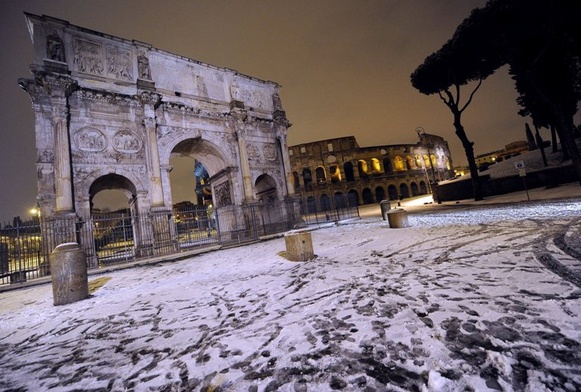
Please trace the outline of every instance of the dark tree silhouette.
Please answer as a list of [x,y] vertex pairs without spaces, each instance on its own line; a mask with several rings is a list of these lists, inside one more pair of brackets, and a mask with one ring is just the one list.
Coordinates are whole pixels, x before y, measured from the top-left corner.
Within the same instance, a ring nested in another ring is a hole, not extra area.
[[510,23],[503,27],[505,32],[499,45],[506,52],[507,62],[510,67],[509,72],[515,82],[519,97],[517,101],[531,116],[536,124],[553,127],[559,136],[564,154],[572,160],[578,178],[581,184],[581,161],[575,139],[575,127],[573,121],[581,95],[581,26],[578,19],[581,14],[581,2],[562,0],[547,1],[539,0],[518,0],[506,1],[494,0],[487,5],[495,8],[497,12],[507,14],[514,23]]
[[[490,39],[480,33],[489,24],[494,22],[490,10],[477,8],[472,11],[471,15],[460,24],[453,36],[441,49],[427,57],[425,61],[411,75],[411,84],[422,93],[428,95],[437,93],[452,113],[455,132],[461,142],[464,149],[470,170],[475,200],[483,200],[483,194],[478,175],[478,168],[475,161],[473,143],[469,140],[461,120],[462,114],[470,104],[475,94],[481,85],[483,79],[489,76],[504,63],[504,59],[500,53],[495,51],[493,43],[500,38]],[[465,103],[461,105],[461,87],[471,82],[476,82]],[[483,57],[480,52],[491,53],[498,53],[498,57],[491,56]]]
[[[481,9],[475,9],[459,26],[451,39],[439,50],[426,58],[423,64],[418,67],[411,76],[412,85],[424,94],[439,94],[454,115],[454,126],[466,152],[473,183],[475,201],[482,197],[472,147],[461,124],[461,115],[483,79],[494,73],[500,67],[508,63],[510,73],[515,82],[519,97],[517,101],[523,108],[523,113],[530,114],[536,125],[549,125],[555,127],[565,151],[572,159],[581,183],[581,162],[574,138],[575,129],[573,119],[581,93],[581,25],[577,20],[581,12],[581,2],[564,0],[491,0]],[[476,80],[480,81],[463,107],[458,106],[458,99],[451,99],[450,87],[455,87],[459,99],[460,86]]]

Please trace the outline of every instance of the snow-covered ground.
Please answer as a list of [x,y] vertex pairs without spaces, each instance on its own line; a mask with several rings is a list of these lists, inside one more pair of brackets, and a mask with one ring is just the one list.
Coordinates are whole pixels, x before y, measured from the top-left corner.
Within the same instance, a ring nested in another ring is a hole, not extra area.
[[[524,193],[498,197],[477,203],[466,201],[435,206],[424,199],[407,200],[402,207],[409,211],[410,228],[392,229],[380,217],[377,205],[362,209],[362,218],[311,232],[316,258],[305,263],[286,260],[284,237],[251,245],[207,253],[184,260],[149,265],[89,277],[91,297],[66,306],[53,306],[51,284],[0,293],[0,390],[49,391],[332,391],[581,391],[581,188],[574,184],[551,192],[571,191],[577,198],[523,202]],[[531,199],[538,200],[544,192],[538,189]]]

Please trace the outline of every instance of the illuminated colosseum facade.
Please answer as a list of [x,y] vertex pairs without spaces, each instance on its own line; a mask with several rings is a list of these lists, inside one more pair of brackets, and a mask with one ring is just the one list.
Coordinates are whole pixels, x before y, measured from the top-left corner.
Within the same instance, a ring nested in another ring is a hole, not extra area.
[[289,153],[295,193],[308,201],[328,205],[330,200],[347,194],[350,200],[360,205],[377,203],[383,200],[398,200],[430,193],[436,194],[437,182],[454,177],[452,158],[447,141],[440,136],[419,132],[419,142],[412,144],[404,144],[363,147],[359,146],[354,136],[343,137],[290,146]]

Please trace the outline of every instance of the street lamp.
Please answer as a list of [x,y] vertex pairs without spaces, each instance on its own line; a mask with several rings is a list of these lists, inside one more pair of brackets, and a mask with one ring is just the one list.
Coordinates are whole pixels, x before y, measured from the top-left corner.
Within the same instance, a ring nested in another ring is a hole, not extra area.
[[[420,145],[425,144],[427,150],[428,156],[428,160],[430,164],[430,170],[432,174],[433,182],[428,181],[431,186],[431,191],[436,200],[435,201],[439,204],[441,204],[438,188],[438,184],[436,178],[434,166],[431,156],[430,143],[427,135],[423,127],[417,127],[416,130],[419,139]],[[426,171],[426,177],[428,177],[427,172],[427,168],[425,168],[425,160],[423,164]]]
[[37,220],[39,222],[40,220],[41,212],[39,207],[35,207],[29,210],[30,214],[33,216],[33,220]]

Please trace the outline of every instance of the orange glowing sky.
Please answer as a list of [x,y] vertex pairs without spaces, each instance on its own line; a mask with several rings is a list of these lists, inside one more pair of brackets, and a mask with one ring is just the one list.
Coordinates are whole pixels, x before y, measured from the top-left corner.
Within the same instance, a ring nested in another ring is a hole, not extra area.
[[[448,139],[455,165],[465,164],[466,160],[459,141],[454,134],[451,114],[437,96],[423,96],[410,85],[409,76],[420,63],[449,39],[458,25],[473,9],[484,5],[486,0],[203,0],[137,1],[115,0],[51,1],[4,0],[0,5],[1,74],[0,142],[0,222],[25,213],[35,204],[36,190],[35,148],[33,114],[27,94],[19,89],[16,79],[30,76],[29,65],[32,60],[32,47],[22,12],[44,15],[66,20],[73,24],[119,37],[147,42],[163,50],[280,84],[282,102],[291,123],[288,140],[291,145],[354,134],[361,146],[417,142],[417,127]],[[505,144],[524,139],[525,119],[518,116],[513,83],[504,67],[485,82],[464,115],[464,124],[478,154],[503,148]]]

